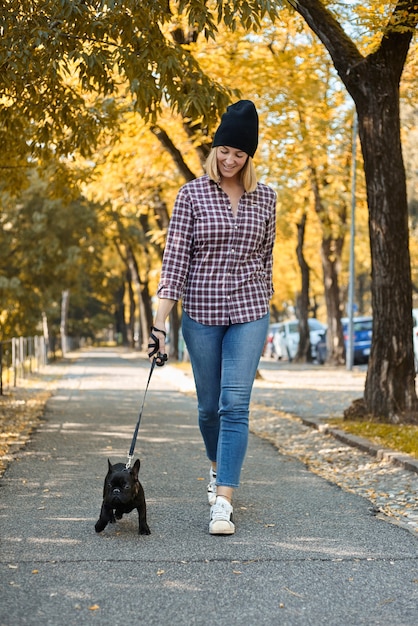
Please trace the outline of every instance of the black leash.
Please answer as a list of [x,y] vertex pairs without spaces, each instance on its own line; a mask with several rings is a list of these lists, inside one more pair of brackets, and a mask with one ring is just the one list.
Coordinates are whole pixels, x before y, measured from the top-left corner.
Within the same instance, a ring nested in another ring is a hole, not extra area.
[[147,347],[149,347],[154,349],[150,356],[155,355],[151,364],[149,375],[144,394],[141,408],[133,436],[126,465],[126,469],[130,469],[132,463],[136,442],[146,398],[146,396],[155,365],[159,366],[163,366],[168,359],[167,354],[163,354],[159,352],[159,341],[152,331],[162,332],[166,336],[166,332],[152,327],[150,335],[154,342]]

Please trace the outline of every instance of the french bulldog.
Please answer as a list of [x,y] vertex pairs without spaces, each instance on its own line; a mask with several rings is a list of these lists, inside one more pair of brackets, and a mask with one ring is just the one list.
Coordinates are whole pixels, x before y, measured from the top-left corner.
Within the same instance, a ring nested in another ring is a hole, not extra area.
[[129,513],[136,508],[138,512],[139,524],[139,534],[149,535],[151,531],[148,526],[146,518],[146,504],[144,491],[142,486],[138,479],[138,475],[140,466],[140,461],[138,458],[131,469],[127,469],[124,463],[111,464],[110,460],[108,460],[108,472],[105,478],[103,493],[103,501],[99,518],[95,525],[96,532],[99,533],[103,531],[109,522],[112,523],[122,518],[123,514]]

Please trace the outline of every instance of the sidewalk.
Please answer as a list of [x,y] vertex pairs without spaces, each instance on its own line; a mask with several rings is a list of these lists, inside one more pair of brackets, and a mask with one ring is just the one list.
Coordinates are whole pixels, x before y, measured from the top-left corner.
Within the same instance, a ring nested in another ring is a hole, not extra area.
[[[415,625],[418,596],[418,542],[414,534],[377,518],[366,499],[337,488],[259,436],[252,435],[234,510],[237,532],[233,537],[211,537],[208,533],[209,508],[206,497],[208,466],[196,420],[196,402],[189,376],[169,367],[156,368],[147,397],[136,451],[141,460],[140,478],[145,490],[151,536],[138,536],[136,515],[132,513],[97,536],[94,529],[101,505],[101,494],[108,456],[113,462],[125,461],[149,372],[148,363],[138,355],[109,350],[93,350],[75,355],[71,362],[58,368],[63,375],[47,405],[45,422],[0,481],[2,492],[0,518],[2,543],[1,560],[2,601],[0,611],[0,625],[122,624],[126,621],[146,626],[230,624],[301,626],[319,625],[352,626],[376,624]],[[278,384],[265,381],[255,387],[256,410],[263,405],[265,414],[273,410]]]
[[[252,398],[250,427],[252,432],[275,445],[280,452],[302,461],[313,472],[344,489],[368,499],[372,505],[374,513],[399,524],[418,536],[418,461],[411,456],[373,444],[370,440],[353,435],[328,424],[329,419],[334,417],[341,418],[343,410],[355,399],[363,395],[366,372],[365,366],[356,367],[351,371],[341,368],[331,368],[306,364],[277,363],[268,359],[261,359],[259,369],[260,376],[255,383]],[[195,392],[191,370],[181,371],[171,368],[170,373],[173,383],[183,392]]]

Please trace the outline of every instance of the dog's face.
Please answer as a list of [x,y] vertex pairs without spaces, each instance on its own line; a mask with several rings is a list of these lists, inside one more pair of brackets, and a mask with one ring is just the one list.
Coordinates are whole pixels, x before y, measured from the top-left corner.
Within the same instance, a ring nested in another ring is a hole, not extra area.
[[112,508],[123,507],[135,501],[138,496],[140,485],[138,479],[138,475],[140,464],[139,458],[131,469],[126,469],[125,465],[121,463],[113,465],[108,460],[108,472],[105,479],[104,490],[104,502]]

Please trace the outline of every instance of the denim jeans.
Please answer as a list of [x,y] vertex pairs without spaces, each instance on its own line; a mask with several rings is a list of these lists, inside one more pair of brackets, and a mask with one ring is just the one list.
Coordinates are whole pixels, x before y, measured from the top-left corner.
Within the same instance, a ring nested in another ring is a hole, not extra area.
[[182,321],[182,330],[191,361],[197,393],[199,426],[209,460],[217,463],[217,485],[238,488],[241,470],[248,444],[249,422],[249,407],[252,388],[260,358],[268,331],[269,314],[255,321],[239,324],[210,326],[201,324],[193,320],[183,310]]

